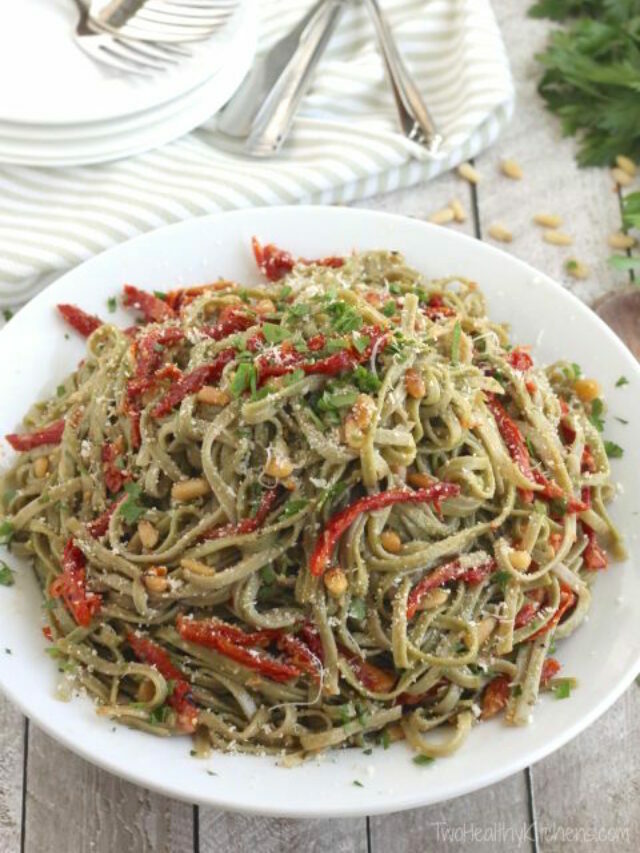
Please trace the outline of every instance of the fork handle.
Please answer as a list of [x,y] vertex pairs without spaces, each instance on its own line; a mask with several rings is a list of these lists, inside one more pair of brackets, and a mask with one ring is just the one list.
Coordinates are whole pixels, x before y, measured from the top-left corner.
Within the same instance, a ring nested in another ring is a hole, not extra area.
[[299,103],[310,83],[313,72],[326,46],[348,0],[327,0],[319,8],[307,25],[300,39],[300,45],[256,116],[250,133],[245,145],[245,149],[251,156],[269,156],[276,153],[286,138]]
[[415,134],[415,125],[417,124],[422,135],[422,143],[434,154],[443,140],[420,93],[402,59],[390,28],[377,0],[365,0],[372,18],[395,99],[401,125],[406,134],[411,137]]

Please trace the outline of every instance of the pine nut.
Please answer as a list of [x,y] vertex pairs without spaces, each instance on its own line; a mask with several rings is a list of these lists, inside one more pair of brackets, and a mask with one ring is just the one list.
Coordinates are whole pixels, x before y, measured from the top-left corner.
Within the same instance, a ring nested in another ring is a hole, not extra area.
[[136,700],[139,702],[150,702],[153,698],[155,694],[155,688],[153,683],[150,679],[146,678],[141,681],[138,687],[136,695]]
[[589,275],[590,271],[588,266],[574,258],[567,260],[565,267],[568,274],[575,279],[586,279]]
[[192,573],[203,576],[210,576],[215,574],[215,569],[200,561],[189,558],[183,558],[180,562],[180,567]]
[[412,472],[407,475],[407,482],[416,488],[427,488],[434,484],[434,478],[425,473],[419,472]]
[[536,224],[553,229],[558,228],[563,222],[562,218],[558,215],[547,213],[539,213],[534,215],[533,220]]
[[461,202],[457,198],[453,198],[449,204],[449,208],[450,207],[454,214],[454,218],[456,222],[462,222],[466,221],[467,216],[464,208]]
[[173,484],[171,492],[171,496],[174,501],[181,502],[187,502],[206,495],[210,493],[210,488],[208,482],[203,478],[193,478],[187,480],[178,482]]
[[618,155],[616,158],[616,162],[617,166],[625,172],[632,177],[636,175],[637,171],[637,167],[635,163],[628,157],[624,155]]
[[343,570],[338,566],[327,571],[324,576],[324,583],[330,595],[334,598],[340,598],[346,591],[348,587],[348,583],[347,578]]
[[611,171],[611,175],[616,184],[616,185],[624,187],[629,186],[633,181],[633,176],[629,174],[626,170],[619,168],[613,168]]
[[426,393],[426,388],[424,380],[416,370],[410,367],[405,374],[405,385],[408,395],[415,399],[422,399]]
[[230,401],[230,395],[224,390],[211,386],[205,386],[196,394],[196,399],[200,402],[211,405],[224,406]]
[[360,394],[351,410],[351,414],[357,426],[362,429],[367,428],[370,424],[376,409],[376,404],[372,397],[365,394]]
[[505,227],[501,224],[495,223],[489,227],[488,232],[489,236],[498,241],[507,243],[513,241],[513,234]]
[[159,533],[153,524],[147,520],[141,520],[138,524],[137,530],[141,541],[144,548],[151,549],[157,544],[159,537]]
[[514,160],[506,159],[501,162],[501,169],[504,175],[514,180],[521,180],[523,176],[523,172],[519,164]]
[[384,549],[390,553],[397,554],[402,550],[402,542],[396,531],[386,530],[381,534],[380,539],[381,543]]
[[33,464],[33,472],[35,477],[39,479],[43,478],[47,473],[49,465],[48,457],[42,456],[36,459]]
[[628,249],[636,245],[636,239],[632,236],[619,231],[609,235],[608,242],[611,247],[617,249]]
[[272,453],[270,448],[267,460],[264,467],[264,473],[268,476],[270,476],[280,480],[288,478],[291,474],[294,468],[293,462],[287,457],[276,453]]
[[152,570],[148,570],[144,575],[143,579],[147,590],[153,594],[161,594],[167,590],[169,586],[168,580],[166,578],[152,572]]
[[447,207],[435,212],[428,217],[428,222],[435,224],[446,224],[452,222],[455,218],[455,213],[451,207]]
[[419,610],[430,610],[435,609],[443,605],[447,600],[449,596],[449,591],[441,588],[436,588],[428,591],[420,603]]
[[554,229],[545,230],[543,234],[543,239],[548,243],[553,245],[562,246],[571,245],[573,241],[572,237],[564,232]]
[[574,388],[576,394],[582,402],[591,402],[600,396],[601,390],[599,384],[595,379],[587,378],[582,378],[575,381]]
[[254,311],[260,316],[264,316],[270,314],[276,313],[276,307],[273,301],[269,298],[265,298],[258,301],[252,306]]
[[514,549],[510,551],[509,559],[511,564],[516,571],[526,571],[529,567],[531,563],[531,556],[527,551]]
[[459,165],[457,170],[459,175],[470,183],[475,184],[479,183],[481,179],[480,174],[470,163],[466,162]]
[[479,622],[477,628],[478,645],[480,649],[490,636],[492,633],[497,623],[496,619],[492,617],[486,617]]

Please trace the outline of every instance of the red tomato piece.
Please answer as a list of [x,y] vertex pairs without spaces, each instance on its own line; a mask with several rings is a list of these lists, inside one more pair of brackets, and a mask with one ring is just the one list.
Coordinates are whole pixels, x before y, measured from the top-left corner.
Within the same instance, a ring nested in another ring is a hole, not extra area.
[[76,306],[68,304],[59,304],[57,307],[59,312],[68,324],[86,338],[104,323],[102,320],[94,315],[90,315]]
[[59,444],[62,439],[65,425],[64,418],[31,433],[17,434],[9,434],[4,436],[15,451],[25,452],[41,446]]

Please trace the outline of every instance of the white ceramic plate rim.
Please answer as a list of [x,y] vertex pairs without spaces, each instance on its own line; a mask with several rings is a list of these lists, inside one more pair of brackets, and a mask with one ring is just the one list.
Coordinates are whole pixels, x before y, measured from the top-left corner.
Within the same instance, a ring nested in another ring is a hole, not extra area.
[[45,145],[52,146],[75,144],[79,141],[102,141],[112,135],[118,135],[146,127],[185,109],[197,99],[207,97],[211,106],[211,115],[215,112],[220,99],[215,96],[220,79],[235,78],[245,74],[254,53],[257,39],[257,21],[251,17],[245,26],[236,28],[225,47],[234,57],[233,63],[222,63],[205,80],[173,98],[155,105],[121,117],[74,124],[69,123],[38,125],[0,120],[0,146],[9,151],[15,145],[19,145],[18,153],[23,150],[29,151],[32,147]]
[[[558,656],[567,666],[567,673],[590,674],[567,703],[545,697],[537,708],[532,726],[514,731],[493,720],[476,728],[461,751],[424,769],[414,766],[403,743],[365,758],[359,750],[343,751],[291,770],[276,767],[271,759],[217,754],[204,764],[189,758],[185,740],[159,741],[122,728],[109,735],[109,724],[95,716],[89,702],[77,700],[63,707],[50,698],[55,676],[42,651],[34,582],[29,573],[20,573],[13,591],[0,590],[0,645],[14,645],[12,656],[0,655],[0,686],[45,731],[81,756],[127,779],[174,797],[238,811],[297,817],[353,816],[398,811],[448,799],[492,784],[553,752],[589,725],[620,696],[640,670],[637,624],[640,589],[638,574],[627,563],[599,576],[590,621],[573,637],[558,644]],[[631,379],[629,393],[619,390],[629,422],[624,465],[616,470],[626,489],[613,511],[632,532],[631,516],[640,509],[640,497],[634,475],[640,463],[640,450],[628,442],[640,424],[640,404],[636,390],[640,381],[640,368],[626,348],[590,310],[549,278],[499,250],[449,230],[392,215],[361,210],[299,206],[218,214],[163,228],[110,250],[64,276],[28,304],[0,334],[0,358],[5,365],[2,398],[13,402],[0,416],[2,433],[15,426],[22,397],[51,391],[83,346],[71,341],[65,355],[51,335],[45,336],[41,355],[24,353],[24,340],[32,340],[34,329],[56,326],[52,307],[59,301],[80,301],[87,310],[100,310],[125,277],[143,287],[181,285],[223,275],[254,278],[248,245],[251,235],[279,242],[297,254],[309,256],[380,246],[400,249],[427,274],[470,273],[499,305],[515,299],[523,314],[511,320],[537,338],[533,355],[570,346],[569,358],[577,357],[588,372],[597,373],[610,395],[621,372]],[[49,371],[36,382],[27,376],[45,362]],[[624,427],[611,425],[610,437],[623,443]],[[634,562],[638,561],[637,533],[629,544]],[[587,332],[589,341],[578,337],[572,326]],[[206,775],[208,767],[220,773],[216,779]],[[355,777],[363,781],[364,789],[352,785]]]
[[256,42],[256,29],[254,21],[244,29],[241,44],[237,43],[237,51],[234,63],[223,67],[210,79],[193,91],[173,101],[169,107],[150,112],[143,123],[122,129],[115,127],[93,135],[73,138],[22,142],[4,139],[0,131],[0,161],[8,164],[50,167],[65,167],[102,163],[133,156],[162,146],[189,133],[209,119],[230,99],[241,83],[251,64],[254,55]]
[[[205,41],[192,43],[194,56],[175,68],[148,78],[129,75],[105,67],[96,71],[95,61],[82,53],[72,40],[73,27],[77,18],[75,10],[64,4],[57,10],[57,2],[44,13],[54,16],[49,23],[53,25],[54,49],[64,51],[56,59],[71,68],[76,79],[78,74],[92,80],[97,96],[93,96],[89,89],[79,91],[76,83],[76,97],[44,98],[40,95],[38,74],[47,72],[44,60],[33,73],[28,62],[24,74],[36,74],[27,87],[23,84],[20,97],[12,94],[0,102],[0,116],[3,120],[38,126],[53,124],[74,124],[119,118],[166,102],[202,83],[223,64],[235,61],[227,46],[238,28],[243,28],[247,21],[255,17],[255,0],[240,0],[235,13],[224,26]],[[9,51],[17,49],[19,57],[52,56],[51,33],[33,24],[29,15],[40,15],[37,10],[17,4],[16,12],[27,16],[14,40],[6,45]],[[28,43],[21,45],[20,35],[28,32]],[[16,73],[24,73],[18,59]],[[74,85],[68,81],[70,91],[74,91]],[[64,38],[64,45],[56,41]]]

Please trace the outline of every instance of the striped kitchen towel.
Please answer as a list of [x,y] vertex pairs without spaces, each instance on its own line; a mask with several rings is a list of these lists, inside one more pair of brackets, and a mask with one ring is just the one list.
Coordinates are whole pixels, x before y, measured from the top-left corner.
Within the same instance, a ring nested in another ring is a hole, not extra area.
[[[108,164],[60,169],[0,166],[0,305],[18,305],[64,272],[113,244],[164,224],[215,211],[252,206],[302,202],[346,203],[432,178],[477,153],[495,139],[512,112],[513,90],[507,57],[489,0],[382,0],[402,52],[446,140],[435,158],[398,132],[392,98],[366,9],[358,3],[347,9],[315,75],[313,87],[304,100],[287,143],[276,159],[253,160],[224,149],[216,132],[216,117],[185,137],[148,154]],[[261,0],[259,49],[265,49],[301,17],[311,0]]]

